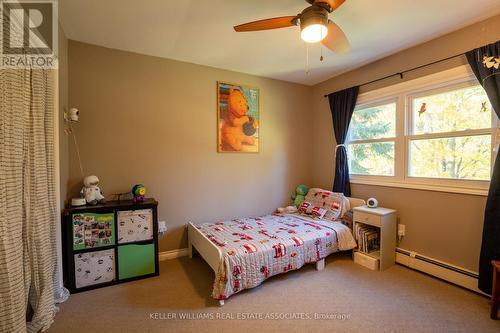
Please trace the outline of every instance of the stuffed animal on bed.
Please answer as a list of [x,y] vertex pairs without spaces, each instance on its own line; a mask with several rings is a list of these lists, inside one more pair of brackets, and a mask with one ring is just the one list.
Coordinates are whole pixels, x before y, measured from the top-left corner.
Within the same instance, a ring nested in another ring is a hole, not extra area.
[[292,214],[297,212],[298,211],[297,207],[293,206],[288,206],[286,207],[279,207],[276,212],[279,214]]
[[301,184],[297,186],[295,193],[292,194],[291,198],[293,202],[294,205],[298,208],[304,200],[309,190],[309,187],[305,185]]
[[227,110],[222,116],[224,122],[221,129],[221,143],[224,149],[229,150],[240,151],[243,144],[250,145],[255,145],[255,140],[254,135],[258,127],[258,123],[256,119],[246,115],[248,108],[246,99],[242,91],[237,89],[230,89],[227,101]]

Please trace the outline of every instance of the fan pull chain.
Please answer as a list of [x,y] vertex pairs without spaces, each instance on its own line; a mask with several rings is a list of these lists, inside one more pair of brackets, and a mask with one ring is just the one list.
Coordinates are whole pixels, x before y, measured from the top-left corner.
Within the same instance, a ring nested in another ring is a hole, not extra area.
[[[320,61],[323,61],[323,46],[321,42],[320,45]],[[320,40],[322,40],[324,38],[323,33],[324,32],[320,29],[319,33],[320,35]]]
[[310,72],[309,63],[309,44],[306,44],[306,70],[305,72],[307,76]]

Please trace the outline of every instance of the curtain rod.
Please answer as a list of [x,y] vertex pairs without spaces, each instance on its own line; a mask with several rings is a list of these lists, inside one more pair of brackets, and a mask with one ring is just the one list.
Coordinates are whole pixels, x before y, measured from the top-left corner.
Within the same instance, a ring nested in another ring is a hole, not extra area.
[[[465,52],[458,54],[442,59],[429,63],[408,69],[403,71],[392,74],[370,81],[363,83],[358,86],[363,86],[367,85],[380,81],[396,76],[399,76],[401,80],[402,79],[404,74],[426,67],[442,62],[455,58],[465,55]],[[325,98],[329,96],[327,93],[326,95],[324,95]]]

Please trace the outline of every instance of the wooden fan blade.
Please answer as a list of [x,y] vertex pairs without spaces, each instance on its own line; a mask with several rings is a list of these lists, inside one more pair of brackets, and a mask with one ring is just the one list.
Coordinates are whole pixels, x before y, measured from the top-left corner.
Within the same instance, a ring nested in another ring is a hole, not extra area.
[[293,21],[297,16],[286,16],[284,17],[280,17],[268,19],[265,19],[234,26],[234,30],[238,32],[256,31],[273,29],[289,27],[295,25]]
[[314,0],[314,4],[325,3],[327,3],[330,7],[333,12],[335,10],[345,2],[345,0]]
[[345,34],[339,26],[332,21],[328,19],[328,33],[326,37],[322,40],[322,44],[331,50],[337,53],[342,54],[348,52],[350,49],[350,44]]

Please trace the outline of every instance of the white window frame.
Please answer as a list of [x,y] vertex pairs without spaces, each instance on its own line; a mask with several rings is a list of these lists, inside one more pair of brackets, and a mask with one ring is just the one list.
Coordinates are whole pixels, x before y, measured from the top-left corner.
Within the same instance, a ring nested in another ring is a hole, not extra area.
[[397,176],[398,169],[396,166],[396,153],[398,144],[398,140],[400,133],[398,123],[399,96],[393,96],[393,97],[378,99],[361,104],[358,102],[354,112],[357,110],[365,109],[394,103],[396,104],[395,117],[395,137],[388,137],[372,139],[362,139],[350,140],[350,128],[347,136],[347,144],[358,144],[394,142],[395,151],[394,164],[394,176],[386,175],[372,175],[356,174],[352,173],[350,168],[350,176],[356,176],[369,177],[375,179],[381,179],[379,180],[390,178]]
[[397,100],[396,117],[396,139],[353,140],[353,143],[363,143],[391,141],[395,141],[395,163],[394,176],[382,176],[350,174],[350,183],[408,188],[478,195],[487,195],[490,181],[472,180],[464,180],[437,178],[409,177],[409,157],[410,143],[412,139],[437,138],[456,136],[465,136],[477,134],[491,134],[492,149],[491,164],[493,164],[498,150],[498,144],[500,137],[499,122],[494,111],[492,113],[492,128],[454,132],[423,134],[412,134],[412,101],[421,95],[425,95],[456,89],[461,85],[465,87],[478,83],[469,66],[465,65],[409,81],[360,94],[357,101],[357,109],[383,104],[392,101]]

